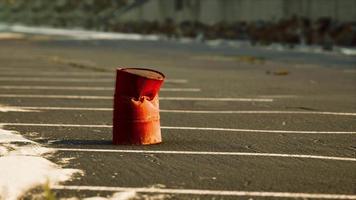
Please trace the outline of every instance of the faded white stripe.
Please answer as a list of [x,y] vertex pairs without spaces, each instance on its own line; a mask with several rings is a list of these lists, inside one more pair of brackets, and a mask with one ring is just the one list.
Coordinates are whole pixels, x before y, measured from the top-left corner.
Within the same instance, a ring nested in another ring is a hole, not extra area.
[[274,99],[262,98],[213,98],[195,97],[160,97],[160,100],[165,100],[182,101],[219,101],[238,101],[255,102],[272,102],[273,100]]
[[[33,110],[34,112],[42,110],[59,110],[72,111],[70,110],[77,111],[111,111],[114,109],[112,108],[94,108],[76,107],[16,107],[8,106],[8,108],[14,108],[15,111],[16,109],[16,108],[28,111],[29,110]],[[20,110],[19,112],[21,112]],[[25,109],[26,108],[28,109]]]
[[271,157],[294,158],[317,159],[325,160],[329,160],[348,161],[356,162],[356,158],[346,157],[323,156],[315,155],[292,154],[283,154],[271,153],[267,153],[233,152],[220,152],[198,151],[173,151],[151,150],[129,150],[107,149],[85,149],[63,148],[54,148],[58,151],[64,151],[87,152],[91,152],[114,153],[134,153],[157,154],[168,154],[191,155],[211,155],[234,156],[246,156],[267,157]]
[[[58,78],[30,77],[0,77],[0,81],[29,81],[40,82],[114,82],[114,79],[112,78],[89,78],[91,79],[83,78]],[[187,83],[188,81],[189,80],[181,79],[168,79],[164,81],[167,83]]]
[[351,116],[356,116],[356,113],[335,112],[312,111],[221,111],[203,110],[160,110],[160,112],[175,113],[188,113],[207,114],[304,114],[323,115],[332,115]]
[[[191,130],[212,131],[217,131],[238,132],[243,132],[264,133],[275,133],[296,134],[356,134],[356,131],[299,131],[277,130],[265,130],[249,129],[245,129],[223,128],[201,127],[181,127],[165,126],[160,127],[163,129],[178,130]],[[31,123],[0,123],[0,125],[7,126],[28,126],[49,127],[73,127],[94,128],[112,128],[112,125],[105,125],[107,124],[100,125],[96,125],[74,124],[53,124]]]
[[[272,102],[273,100],[274,99],[254,98],[212,98],[206,97],[208,98],[192,97],[160,97],[160,100],[181,101],[233,101],[254,102]],[[0,97],[11,98],[48,98],[69,99],[99,99],[103,100],[108,99],[106,100],[111,100],[114,98],[111,96],[91,96],[63,95],[34,95],[14,94],[0,94]]]
[[[356,116],[356,113],[334,112],[312,111],[231,111],[227,111],[199,110],[169,110],[161,109],[160,112],[163,113],[177,113],[200,114],[295,114],[318,115],[326,115],[347,116]],[[79,110],[80,111],[111,111],[114,109],[110,108],[100,108],[78,107],[38,107],[18,106],[4,106],[12,111],[17,112],[21,112],[21,110],[26,110],[26,112],[28,112],[32,110],[38,112],[36,111],[43,110],[62,110],[71,111],[71,110],[75,111]]]
[[0,123],[0,126],[30,126],[47,127],[75,127],[92,128],[112,128],[112,125],[93,125],[75,124],[47,124],[25,123]]
[[67,99],[106,99],[111,100],[114,98],[111,96],[88,96],[66,95],[33,95],[15,94],[0,94],[0,97],[7,98],[50,98]]
[[[79,76],[104,76],[113,77],[116,75],[114,70],[111,70],[113,71],[109,73],[99,72],[90,72],[66,71],[68,72],[52,71],[29,71],[28,68],[21,68],[15,67],[13,68],[0,68],[0,71],[1,75],[16,75],[18,76],[21,72],[21,76],[35,76],[44,75],[63,76],[72,76],[70,75]],[[20,72],[14,70],[18,70],[19,69],[22,71]],[[10,71],[5,71],[7,70],[12,70]]]
[[240,196],[263,197],[267,197],[290,198],[299,198],[306,199],[310,198],[315,199],[356,199],[356,195],[338,194],[309,193],[301,193],[279,192],[252,191],[220,190],[210,190],[188,189],[180,189],[158,188],[151,188],[153,187],[148,188],[128,187],[117,187],[95,186],[85,186],[68,185],[64,186],[56,186],[50,187],[57,190],[73,190],[77,191],[81,190],[92,191],[108,191],[112,192],[125,191],[134,191],[138,193],[150,193],[173,194],[201,195],[227,196]]
[[300,96],[296,95],[262,95],[259,97],[264,98],[296,98]]
[[171,92],[175,91],[180,92],[180,91],[185,92],[199,92],[202,90],[199,88],[163,88],[159,90],[162,91],[173,91]]
[[305,134],[356,134],[356,131],[310,131],[298,131],[278,130],[265,130],[247,129],[243,129],[223,128],[219,128],[199,127],[178,127],[168,126],[164,126],[163,129],[182,130],[195,130],[214,131],[221,131],[240,132],[247,132],[266,133],[286,133]]
[[[87,91],[85,90],[98,91],[114,91],[114,88],[112,87],[89,87],[79,86],[75,87],[57,86],[24,86],[2,85],[4,86],[0,86],[0,89],[6,89],[10,90],[14,89],[31,90],[82,90]],[[180,92],[178,91],[187,92],[199,92],[202,90],[199,88],[163,88],[159,91],[167,91],[176,92],[174,91]]]

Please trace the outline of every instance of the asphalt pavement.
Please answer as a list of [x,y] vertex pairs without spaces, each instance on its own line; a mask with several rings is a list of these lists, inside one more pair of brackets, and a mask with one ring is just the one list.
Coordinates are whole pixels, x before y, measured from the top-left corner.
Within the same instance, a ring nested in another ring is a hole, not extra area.
[[[320,54],[277,51],[251,47],[247,49],[199,44],[184,44],[167,41],[156,42],[120,41],[20,40],[0,41],[0,104],[20,108],[33,110],[33,112],[0,112],[0,123],[5,124],[4,128],[17,131],[26,137],[41,144],[58,150],[50,159],[56,163],[65,158],[74,158],[62,167],[81,169],[86,173],[62,184],[65,187],[55,186],[53,190],[57,198],[72,197],[108,196],[118,191],[136,190],[136,199],[344,199],[356,199],[356,64],[356,57],[328,53]],[[116,67],[145,67],[161,71],[168,77],[160,94],[161,121],[163,144],[147,146],[111,145],[112,109]],[[29,192],[27,198],[32,199]]]

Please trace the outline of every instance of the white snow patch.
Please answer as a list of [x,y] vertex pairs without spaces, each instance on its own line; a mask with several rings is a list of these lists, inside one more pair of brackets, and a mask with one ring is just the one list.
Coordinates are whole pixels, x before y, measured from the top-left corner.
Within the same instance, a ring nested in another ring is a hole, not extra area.
[[30,109],[24,109],[20,107],[9,106],[3,105],[0,104],[0,112],[39,112],[41,111]]
[[0,194],[3,199],[14,200],[21,196],[23,193],[32,188],[46,183],[47,181],[51,184],[60,182],[65,181],[71,178],[72,174],[73,174],[79,171],[75,169],[63,169],[46,159],[41,157],[31,156],[4,156],[0,158]]
[[125,192],[120,192],[114,193],[112,197],[104,198],[106,197],[92,197],[81,199],[84,200],[128,200],[134,198],[136,196],[136,192],[134,191],[123,191]]
[[356,49],[354,48],[340,48],[340,52],[346,55],[352,56],[356,56]]
[[11,156],[36,156],[43,155],[51,153],[54,153],[56,150],[44,147],[42,147],[36,144],[32,145],[28,145],[20,146],[13,144],[2,144],[3,146],[8,148],[8,152],[5,152],[7,153],[2,155]]
[[[136,196],[136,192],[134,190],[130,191],[132,190],[128,191],[118,192],[114,193],[111,197],[89,197],[81,199],[82,200],[127,200],[134,199]],[[79,200],[78,198],[74,197],[70,198],[63,198],[60,200]]]
[[35,187],[48,183],[52,186],[61,182],[69,180],[75,173],[84,173],[80,170],[76,169],[63,169],[58,165],[42,157],[43,155],[55,152],[54,149],[43,147],[37,143],[27,139],[13,131],[5,130],[0,128],[0,199],[15,200],[22,196],[27,191]]
[[2,144],[18,142],[27,143],[31,143],[35,144],[36,143],[23,137],[22,135],[16,134],[12,131],[6,130],[4,130],[0,128],[0,142],[1,146]]
[[0,24],[0,31],[3,30],[10,32],[20,33],[27,34],[35,34],[51,36],[62,36],[69,37],[76,40],[90,40],[94,39],[103,40],[144,40],[155,41],[160,39],[160,37],[156,35],[146,35],[129,33],[125,33],[105,32],[93,31],[74,29],[64,29],[45,27],[35,27],[20,25],[12,25]]
[[111,198],[110,200],[126,200],[134,198],[136,196],[136,192],[134,191],[124,191],[126,192],[122,192],[114,193],[114,194]]
[[74,160],[76,158],[74,157],[70,157],[66,158],[61,158],[60,162],[59,160],[58,162],[63,165],[66,165],[70,163],[70,161]]

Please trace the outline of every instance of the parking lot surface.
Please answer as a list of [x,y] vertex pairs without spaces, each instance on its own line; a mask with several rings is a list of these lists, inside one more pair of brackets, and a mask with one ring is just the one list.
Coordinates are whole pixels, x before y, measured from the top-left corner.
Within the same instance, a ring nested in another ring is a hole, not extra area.
[[[16,131],[25,137],[42,145],[57,150],[49,159],[65,168],[81,169],[85,174],[75,176],[70,180],[51,188],[57,198],[109,196],[116,192],[135,191],[133,199],[272,199],[276,198],[307,199],[356,199],[355,181],[356,177],[355,137],[356,133],[356,58],[333,54],[313,54],[293,52],[280,52],[255,48],[248,49],[207,46],[203,44],[183,44],[165,41],[160,42],[114,41],[11,40],[0,42],[0,105],[14,110],[0,113],[0,122],[3,129]],[[119,67],[145,67],[161,71],[168,77],[160,93],[161,120],[163,144],[147,146],[112,145],[112,112],[115,71]],[[72,158],[65,164],[59,164],[64,158]],[[26,193],[27,198],[31,198],[32,193]]]

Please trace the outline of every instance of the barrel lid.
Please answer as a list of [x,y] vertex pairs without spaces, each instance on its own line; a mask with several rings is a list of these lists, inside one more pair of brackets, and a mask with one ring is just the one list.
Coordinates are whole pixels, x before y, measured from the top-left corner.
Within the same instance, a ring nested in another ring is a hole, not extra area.
[[124,71],[128,73],[143,77],[145,78],[157,80],[163,80],[165,77],[162,73],[151,69],[141,68],[121,68],[118,70]]

